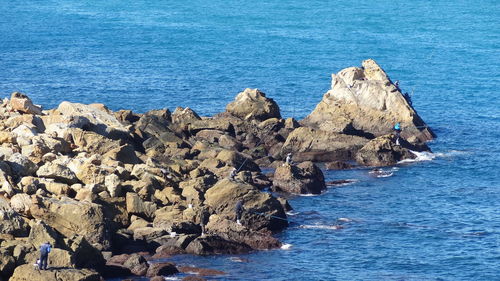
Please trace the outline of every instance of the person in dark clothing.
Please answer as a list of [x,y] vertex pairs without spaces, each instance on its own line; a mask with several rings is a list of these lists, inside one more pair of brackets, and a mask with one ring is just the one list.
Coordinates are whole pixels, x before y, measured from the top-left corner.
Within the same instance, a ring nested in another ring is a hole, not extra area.
[[48,255],[50,253],[52,245],[51,247],[51,245],[48,241],[40,246],[40,262],[39,267],[41,270],[45,270],[47,269],[47,265]]
[[202,233],[201,234],[203,237],[205,234],[205,227],[209,220],[210,215],[208,211],[205,207],[202,207],[201,211],[200,212],[200,224]]
[[237,201],[235,208],[236,216],[236,218],[237,224],[241,225],[241,220],[240,222],[242,215],[243,211],[245,210],[243,206],[243,201],[241,200]]
[[235,168],[233,168],[230,174],[230,179],[233,180],[234,180],[236,175],[237,175],[237,169]]

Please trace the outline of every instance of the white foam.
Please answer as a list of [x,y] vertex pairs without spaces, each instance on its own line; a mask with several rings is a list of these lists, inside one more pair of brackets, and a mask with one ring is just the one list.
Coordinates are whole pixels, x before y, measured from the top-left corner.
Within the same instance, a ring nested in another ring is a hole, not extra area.
[[419,152],[410,150],[410,152],[416,156],[416,158],[414,159],[405,159],[398,162],[399,164],[404,163],[408,163],[426,161],[430,161],[434,159],[435,159],[436,155],[430,152],[422,151],[424,152]]
[[287,212],[286,211],[286,215],[290,216],[294,216],[299,214],[299,212],[296,212],[292,210]]
[[352,220],[348,218],[341,217],[341,218],[336,219],[341,222],[352,222]]
[[296,194],[299,196],[304,197],[308,197],[317,196],[321,194],[312,194],[308,193],[310,194]]
[[286,243],[282,245],[281,248],[281,249],[286,250],[290,249],[292,246],[292,244],[288,244]]
[[339,225],[302,225],[299,227],[307,229],[328,229],[335,230],[342,229],[343,227]]

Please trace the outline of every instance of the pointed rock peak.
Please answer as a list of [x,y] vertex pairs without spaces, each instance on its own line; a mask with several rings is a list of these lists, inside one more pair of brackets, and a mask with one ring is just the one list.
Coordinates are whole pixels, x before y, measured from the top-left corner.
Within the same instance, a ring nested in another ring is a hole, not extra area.
[[311,113],[300,123],[323,130],[365,136],[380,136],[391,132],[395,123],[400,122],[404,128],[402,133],[403,137],[415,137],[421,141],[432,140],[435,136],[422,119],[418,115],[412,106],[408,95],[403,95],[399,87],[393,84],[383,69],[372,58],[362,62],[362,67],[350,67],[342,70],[332,76],[331,89],[324,95],[322,100]]
[[191,108],[187,107],[185,108],[181,107],[177,107],[173,113],[172,114],[172,121],[179,124],[182,123],[186,123],[193,122],[197,120],[201,120],[201,117],[194,111]]
[[272,99],[266,97],[265,93],[264,93],[257,89],[253,89],[247,88],[242,92],[238,94],[233,102],[229,103],[226,107],[226,111],[230,114],[246,120],[251,119],[255,119],[261,121],[271,118],[281,118],[280,111],[278,106],[276,102]]
[[367,59],[362,62],[362,64],[364,71],[364,75],[366,79],[371,80],[385,81],[389,81],[389,79],[387,75],[383,69],[372,59]]

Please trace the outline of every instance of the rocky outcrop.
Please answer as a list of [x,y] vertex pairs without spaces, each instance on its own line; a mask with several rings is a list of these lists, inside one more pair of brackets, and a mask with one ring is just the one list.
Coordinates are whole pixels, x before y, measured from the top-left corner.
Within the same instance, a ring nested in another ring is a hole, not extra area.
[[70,237],[76,234],[84,236],[90,243],[95,243],[104,249],[109,249],[111,245],[110,235],[101,206],[94,203],[78,201],[70,198],[64,197],[60,200],[37,197],[35,203],[30,208],[30,212],[35,218],[43,221],[64,235]]
[[256,188],[246,183],[238,181],[234,181],[227,179],[223,179],[218,182],[205,193],[205,203],[213,210],[222,217],[229,218],[234,221],[235,219],[235,208],[237,200],[243,200],[244,208],[248,211],[243,214],[243,221],[245,225],[252,229],[259,230],[264,228],[273,231],[278,231],[287,226],[286,215],[280,202],[270,194],[261,192]]
[[18,92],[14,92],[11,96],[10,103],[12,110],[18,111],[22,113],[41,115],[42,113],[41,107],[34,105],[29,97],[24,94]]
[[[421,127],[425,125],[383,71],[373,61],[364,61],[364,68],[351,68],[334,75],[332,89],[311,115],[299,123],[292,118],[282,119],[277,104],[258,90],[246,89],[223,112],[211,117],[201,117],[189,108],[177,108],[172,115],[168,109],[152,110],[141,115],[128,110],[113,112],[101,104],[88,105],[64,102],[56,109],[41,111],[23,94],[14,94],[0,104],[0,278],[7,279],[14,273],[14,280],[24,280],[37,257],[40,244],[48,241],[54,245],[49,264],[59,269],[52,272],[36,272],[29,280],[93,280],[95,274],[89,271],[68,268],[87,268],[102,273],[106,278],[123,277],[131,274],[152,276],[175,271],[170,264],[152,265],[145,261],[146,251],[159,258],[174,254],[233,254],[280,247],[281,243],[271,235],[289,226],[285,210],[291,209],[286,200],[274,197],[268,190],[292,193],[320,193],[326,188],[321,170],[310,161],[350,161],[356,159],[362,165],[389,165],[412,156],[410,150],[429,150],[419,141],[430,139],[432,131]],[[397,120],[403,124],[401,147],[396,146],[390,136],[383,136]],[[240,226],[235,220],[235,204],[242,200],[244,208]],[[275,173],[264,175],[259,166],[276,167]],[[293,153],[291,165],[282,163],[288,153]],[[128,254],[122,260],[110,258],[112,254]],[[326,167],[350,168],[343,163]]]
[[45,281],[67,280],[78,281],[100,281],[101,279],[100,275],[96,272],[88,269],[61,268],[56,270],[36,270],[32,264],[26,264],[17,267],[14,272],[12,276],[9,280],[14,281],[30,281],[34,280]]
[[274,100],[266,97],[264,93],[263,93],[257,89],[251,89],[247,88],[242,92],[237,95],[234,102],[229,103],[226,107],[226,111],[231,114],[246,120],[250,119],[254,119],[262,121],[271,118],[281,118],[280,112],[278,106]]
[[435,136],[431,130],[414,110],[409,99],[405,97],[399,88],[389,78],[385,72],[375,61],[369,59],[362,62],[362,67],[352,67],[344,69],[336,74],[332,74],[332,80],[331,89],[324,95],[322,100],[317,106],[301,123],[306,126],[310,126],[325,131],[352,134],[372,138],[390,133],[395,123],[400,122],[402,126],[402,136],[407,139],[413,136],[421,141],[432,140]]
[[358,136],[335,133],[304,127],[300,127],[291,132],[282,147],[281,155],[287,155],[287,153],[293,153],[293,160],[298,162],[303,161],[316,161],[323,162],[337,160],[349,160],[354,159],[355,153],[369,141],[368,139]]
[[386,135],[374,139],[369,142],[361,149],[360,149],[356,155],[356,160],[360,165],[371,166],[386,166],[393,165],[402,160],[407,159],[413,159],[417,156],[411,152],[408,148],[405,148],[410,144],[401,140],[401,145],[396,145],[395,141],[395,137],[392,135]]
[[285,164],[276,168],[273,180],[273,188],[278,191],[282,191],[297,194],[320,194],[326,187],[322,171],[316,165],[308,161],[307,162],[303,162],[297,165],[293,165]]

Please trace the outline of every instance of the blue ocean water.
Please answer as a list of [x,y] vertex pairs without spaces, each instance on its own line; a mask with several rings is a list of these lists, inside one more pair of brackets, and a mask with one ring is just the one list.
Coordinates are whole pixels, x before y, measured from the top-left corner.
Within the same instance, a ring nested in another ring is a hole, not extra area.
[[[245,87],[259,88],[277,101],[285,117],[303,118],[314,108],[329,87],[331,74],[349,66],[358,65],[366,58],[374,58],[404,90],[412,93],[413,104],[421,116],[437,132],[438,138],[430,143],[435,159],[398,165],[390,178],[376,178],[363,169],[326,173],[327,179],[357,179],[355,183],[339,188],[331,188],[321,196],[289,198],[296,214],[291,217],[293,225],[279,236],[283,242],[292,244],[291,249],[259,252],[243,256],[244,262],[238,262],[231,256],[200,257],[180,256],[174,259],[179,263],[224,270],[226,275],[212,278],[218,280],[500,280],[500,171],[500,102],[498,96],[500,77],[500,1],[427,1],[237,1],[117,1],[75,0],[15,1],[0,0],[0,95],[7,96],[14,91],[21,91],[46,108],[53,108],[64,100],[87,103],[102,102],[113,110],[130,109],[139,112],[166,107],[189,106],[202,115],[211,115],[220,111]],[[339,218],[349,218],[338,231],[330,228]]]

